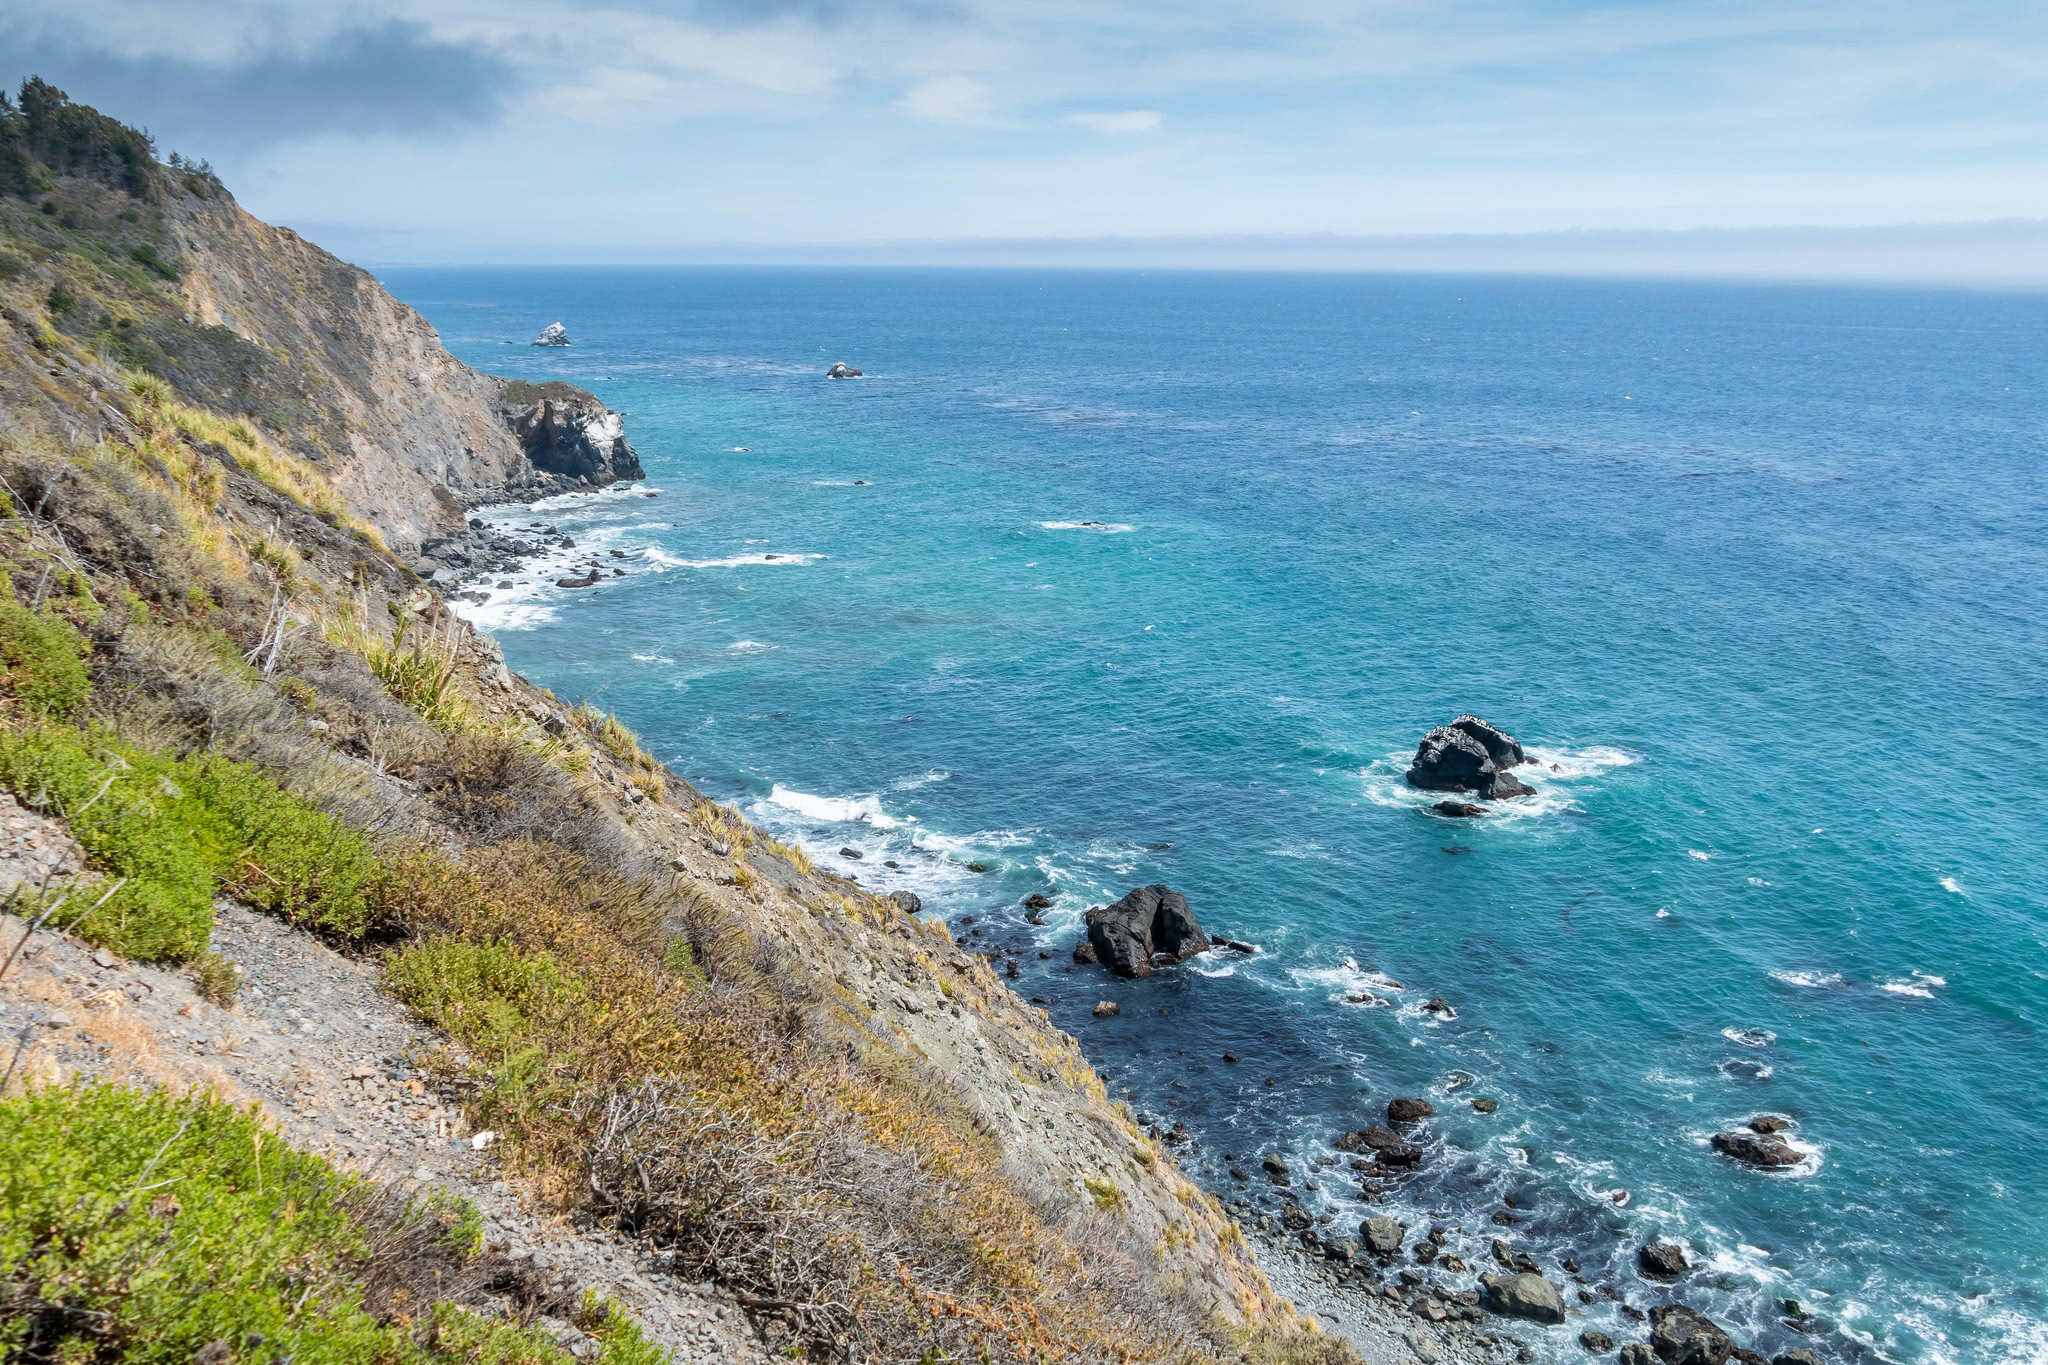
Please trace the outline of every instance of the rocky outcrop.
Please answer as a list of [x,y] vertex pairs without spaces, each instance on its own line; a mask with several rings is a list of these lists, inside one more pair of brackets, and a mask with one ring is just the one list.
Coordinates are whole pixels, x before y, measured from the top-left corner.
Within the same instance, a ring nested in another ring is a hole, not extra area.
[[1676,1305],[1666,1305],[1651,1309],[1652,1347],[1658,1359],[1666,1365],[1724,1365],[1735,1351],[1734,1344],[1725,1331],[1705,1316],[1687,1307]]
[[843,362],[839,362],[830,367],[826,377],[833,379],[846,379],[862,377],[863,371],[849,366]]
[[635,451],[625,436],[623,419],[588,392],[565,383],[532,384],[516,381],[505,383],[496,407],[536,475],[553,476],[558,487],[547,491],[571,491],[576,487],[601,488],[619,480],[642,480],[646,476]]
[[1387,1109],[1389,1123],[1404,1125],[1412,1123],[1434,1115],[1433,1105],[1428,1101],[1414,1097],[1397,1097],[1389,1101]]
[[[1409,784],[1423,790],[1474,793],[1487,801],[1534,794],[1532,789],[1511,775],[1510,770],[1529,761],[1517,740],[1473,715],[1461,715],[1448,725],[1433,728],[1422,741],[1405,776]],[[1463,803],[1443,803],[1437,808],[1447,814],[1469,815],[1469,810],[1447,811],[1443,806]]]
[[1097,960],[1122,976],[1137,978],[1148,976],[1155,965],[1176,963],[1211,946],[1183,895],[1161,884],[1135,889],[1111,906],[1091,908],[1087,913],[1088,941]]
[[568,347],[571,343],[565,327],[561,322],[557,321],[546,326],[539,335],[530,344],[536,347]]
[[1564,1323],[1566,1316],[1562,1297],[1558,1288],[1540,1275],[1525,1273],[1481,1275],[1485,1307],[1494,1313],[1554,1325]]

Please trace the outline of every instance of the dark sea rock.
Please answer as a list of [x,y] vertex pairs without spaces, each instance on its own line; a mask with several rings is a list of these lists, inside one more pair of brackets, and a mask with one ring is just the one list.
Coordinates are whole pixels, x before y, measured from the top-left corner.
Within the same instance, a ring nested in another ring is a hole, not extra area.
[[1498,1108],[1497,1101],[1489,1098],[1478,1098],[1471,1101],[1471,1106],[1475,1112],[1483,1114],[1493,1114]]
[[1750,1130],[1758,1134],[1771,1135],[1787,1131],[1791,1126],[1790,1120],[1778,1115],[1759,1115],[1751,1119],[1747,1126]]
[[[1511,776],[1507,770],[1528,761],[1518,741],[1476,717],[1464,714],[1448,725],[1435,728],[1424,737],[1405,776],[1410,785],[1425,790],[1475,793],[1488,801],[1532,794],[1533,789]],[[1471,812],[1446,810],[1444,806],[1462,806],[1467,803],[1445,802],[1437,808],[1446,815],[1465,815]]]
[[860,860],[864,857],[860,850],[851,846],[844,846],[839,851],[839,856],[852,860]]
[[1376,1255],[1388,1256],[1398,1253],[1405,1237],[1406,1228],[1391,1217],[1376,1216],[1363,1221],[1360,1226],[1360,1234],[1367,1249]]
[[1594,1330],[1588,1330],[1581,1333],[1579,1339],[1580,1345],[1589,1352],[1596,1354],[1605,1354],[1615,1349],[1615,1342],[1604,1333]]
[[1283,1159],[1277,1154],[1268,1154],[1262,1159],[1261,1166],[1266,1175],[1276,1184],[1291,1184],[1288,1169]]
[[1647,1244],[1639,1248],[1637,1258],[1639,1271],[1646,1277],[1662,1281],[1675,1280],[1689,1268],[1681,1248],[1671,1243],[1658,1242]]
[[1557,1287],[1538,1274],[1520,1273],[1481,1276],[1485,1307],[1494,1313],[1553,1325],[1562,1324],[1566,1318],[1562,1297]]
[[831,366],[827,373],[827,378],[838,379],[846,379],[862,377],[862,370],[850,367],[842,361]]
[[915,893],[907,891],[897,891],[889,894],[888,899],[895,903],[904,914],[911,915],[919,914],[922,908],[921,899]]
[[1390,1123],[1406,1125],[1434,1115],[1433,1105],[1428,1101],[1414,1097],[1397,1097],[1389,1101],[1387,1108],[1387,1116]]
[[1621,1347],[1618,1365],[1658,1365],[1654,1350],[1650,1345],[1643,1343],[1629,1343]]
[[1100,1018],[1118,1016],[1121,1012],[1119,1004],[1115,1001],[1101,1000],[1096,1003],[1092,1012],[1095,1017]]
[[1806,1348],[1797,1348],[1779,1354],[1771,1358],[1770,1365],[1822,1365],[1819,1357],[1812,1351]]
[[1051,908],[1052,904],[1051,899],[1042,893],[1035,892],[1026,896],[1022,903],[1025,908],[1033,910],[1043,910]]
[[1762,1168],[1782,1168],[1799,1164],[1805,1158],[1782,1138],[1774,1134],[1762,1134],[1746,1131],[1731,1131],[1713,1134],[1710,1141],[1714,1150],[1743,1163]]
[[1486,816],[1488,812],[1484,806],[1473,803],[1446,799],[1436,803],[1433,809],[1439,814],[1453,818],[1473,818]]
[[1148,977],[1157,958],[1177,963],[1211,946],[1183,895],[1161,884],[1135,889],[1113,905],[1091,909],[1087,914],[1088,936],[1099,960],[1120,975],[1136,978]]
[[1666,1365],[1725,1365],[1734,1350],[1734,1344],[1725,1331],[1705,1316],[1687,1307],[1676,1305],[1665,1305],[1650,1309],[1652,1346],[1659,1360]]
[[575,578],[563,578],[555,580],[555,586],[566,589],[587,588],[595,585],[599,580],[599,576],[594,572],[585,577]]
[[1084,940],[1076,943],[1072,951],[1073,961],[1077,964],[1087,965],[1096,963],[1098,959],[1094,945],[1088,941]]

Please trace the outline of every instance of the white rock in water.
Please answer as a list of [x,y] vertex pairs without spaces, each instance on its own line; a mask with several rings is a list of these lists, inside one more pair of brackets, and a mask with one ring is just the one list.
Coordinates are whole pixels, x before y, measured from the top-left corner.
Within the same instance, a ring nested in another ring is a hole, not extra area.
[[535,346],[550,347],[564,347],[571,344],[565,326],[559,321],[548,325],[531,344]]

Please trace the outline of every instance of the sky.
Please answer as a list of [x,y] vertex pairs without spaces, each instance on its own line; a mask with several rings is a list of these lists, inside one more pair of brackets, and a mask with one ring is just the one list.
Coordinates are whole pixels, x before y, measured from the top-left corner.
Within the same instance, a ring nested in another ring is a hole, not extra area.
[[[1035,243],[1051,256],[1146,255],[1148,242],[1221,257],[1286,238],[1318,260],[1451,233],[1477,254],[1563,239],[1598,257],[1610,231],[1655,253],[1711,240],[1737,255],[1766,239],[1711,231],[2008,222],[2000,231],[1902,237],[1903,250],[1963,270],[2048,270],[2048,6],[1985,0],[1361,0],[1034,0],[374,0],[345,4],[237,0],[0,0],[0,80],[34,72],[157,136],[161,149],[209,159],[247,207],[363,262],[792,259],[834,251],[912,259]],[[1804,239],[1820,258],[1857,236],[1818,231]]]

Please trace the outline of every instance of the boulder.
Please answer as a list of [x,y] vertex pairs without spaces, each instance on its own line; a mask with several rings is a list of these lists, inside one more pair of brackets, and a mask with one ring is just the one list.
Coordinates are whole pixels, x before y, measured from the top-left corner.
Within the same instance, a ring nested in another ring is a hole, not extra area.
[[1478,1098],[1471,1101],[1471,1106],[1474,1111],[1483,1114],[1493,1114],[1498,1108],[1497,1101],[1489,1098]]
[[827,378],[838,379],[846,379],[862,377],[862,370],[850,367],[842,361],[831,366],[827,373]]
[[864,857],[860,850],[851,846],[844,846],[839,851],[839,856],[851,860],[860,860]]
[[1400,1136],[1380,1125],[1370,1125],[1363,1129],[1347,1133],[1339,1137],[1334,1144],[1337,1151],[1350,1153],[1368,1149],[1377,1151],[1399,1147],[1404,1145]]
[[1076,964],[1085,965],[1093,964],[1097,962],[1096,950],[1091,942],[1084,940],[1076,943],[1072,951],[1072,959]]
[[1379,1149],[1377,1153],[1377,1164],[1382,1167],[1393,1168],[1411,1168],[1419,1165],[1422,1158],[1421,1148],[1411,1145],[1403,1144],[1392,1147]]
[[1698,1312],[1680,1305],[1665,1305],[1650,1309],[1652,1346],[1658,1359],[1666,1365],[1725,1365],[1734,1350],[1734,1343],[1719,1326]]
[[1052,900],[1042,893],[1035,892],[1026,896],[1022,902],[1025,908],[1033,910],[1044,910],[1052,907]]
[[907,915],[917,915],[921,910],[921,898],[914,893],[907,891],[897,891],[889,894],[888,899],[897,905],[900,910]]
[[1116,1016],[1120,1015],[1120,1006],[1116,1001],[1103,1000],[1097,1002],[1092,1011],[1094,1016],[1100,1018]]
[[560,321],[547,325],[542,331],[530,344],[537,347],[568,347],[571,343],[565,327]]
[[1618,1365],[1658,1365],[1654,1350],[1646,1343],[1629,1343],[1621,1347]]
[[1819,1358],[1813,1351],[1805,1348],[1799,1348],[1783,1352],[1771,1358],[1771,1365],[1821,1365]]
[[593,586],[598,582],[599,576],[593,572],[587,576],[576,578],[563,578],[555,580],[555,585],[559,588],[571,589],[586,588]]
[[[1485,800],[1493,800],[1532,794],[1533,790],[1508,774],[1508,770],[1527,761],[1519,742],[1476,717],[1464,714],[1450,724],[1432,729],[1423,739],[1405,776],[1410,785],[1425,790],[1475,793]],[[1445,807],[1464,807],[1467,803],[1445,802],[1437,807],[1443,814],[1463,816],[1483,812]]]
[[1436,803],[1433,809],[1439,814],[1453,818],[1469,818],[1482,817],[1488,814],[1486,808],[1478,804],[1447,799]]
[[1389,1101],[1387,1108],[1387,1116],[1390,1123],[1399,1124],[1412,1123],[1434,1115],[1434,1108],[1428,1101],[1413,1097],[1397,1097]]
[[1589,1352],[1596,1354],[1605,1354],[1615,1349],[1615,1342],[1604,1333],[1594,1330],[1588,1330],[1581,1333],[1579,1339],[1580,1345]]
[[1675,1280],[1689,1268],[1681,1248],[1671,1243],[1658,1242],[1643,1245],[1638,1251],[1637,1259],[1639,1271],[1647,1278],[1663,1281]]
[[1480,1277],[1484,1292],[1484,1306],[1493,1313],[1554,1325],[1563,1323],[1566,1316],[1562,1297],[1557,1287],[1539,1275],[1523,1272],[1512,1274],[1484,1275]]
[[1773,1135],[1789,1130],[1791,1123],[1789,1119],[1776,1115],[1759,1115],[1751,1119],[1747,1126],[1753,1132],[1765,1135]]
[[1268,1154],[1262,1159],[1261,1166],[1266,1175],[1276,1184],[1290,1184],[1290,1179],[1288,1169],[1283,1159],[1276,1154]]
[[1376,1216],[1363,1221],[1360,1226],[1361,1236],[1367,1249],[1376,1255],[1393,1255],[1400,1251],[1405,1235],[1405,1228],[1391,1217]]
[[1138,888],[1110,906],[1089,909],[1086,916],[1089,938],[1099,960],[1121,976],[1138,978],[1149,975],[1156,959],[1176,963],[1211,946],[1182,894],[1160,884]]
[[1804,1159],[1801,1153],[1776,1134],[1763,1134],[1747,1131],[1732,1131],[1713,1134],[1710,1140],[1713,1149],[1733,1159],[1761,1168],[1782,1168],[1799,1164]]

